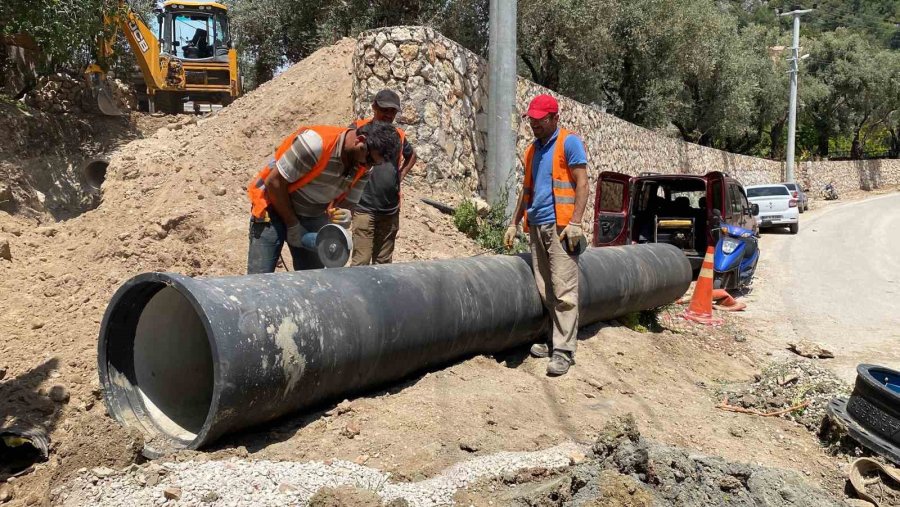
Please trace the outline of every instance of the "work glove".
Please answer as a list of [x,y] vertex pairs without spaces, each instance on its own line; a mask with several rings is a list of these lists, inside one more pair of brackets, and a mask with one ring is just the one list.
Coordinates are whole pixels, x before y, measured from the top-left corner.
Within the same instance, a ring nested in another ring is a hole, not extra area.
[[518,231],[518,227],[514,224],[510,224],[507,229],[504,235],[503,242],[505,247],[510,250],[512,249]]
[[307,232],[305,228],[298,222],[296,224],[287,228],[286,233],[286,241],[291,247],[298,248],[302,248],[302,238]]
[[332,208],[327,212],[329,213],[331,222],[339,225],[345,228],[349,228],[351,221],[351,214],[350,210],[342,208]]
[[581,242],[586,240],[581,224],[569,223],[559,235],[561,241],[565,240],[567,243],[569,252],[577,252]]

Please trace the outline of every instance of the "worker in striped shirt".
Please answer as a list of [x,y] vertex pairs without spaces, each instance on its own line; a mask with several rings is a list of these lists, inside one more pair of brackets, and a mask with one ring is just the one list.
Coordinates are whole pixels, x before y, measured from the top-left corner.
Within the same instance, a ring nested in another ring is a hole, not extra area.
[[327,126],[304,126],[285,138],[269,162],[249,184],[247,190],[251,203],[250,242],[248,256],[248,274],[274,272],[283,244],[288,244],[295,270],[322,268],[322,264],[315,253],[303,249],[301,239],[306,232],[315,232],[330,222],[350,225],[350,209],[360,200],[371,166],[394,158],[399,145],[399,138],[394,126],[383,122],[373,122],[358,129]]

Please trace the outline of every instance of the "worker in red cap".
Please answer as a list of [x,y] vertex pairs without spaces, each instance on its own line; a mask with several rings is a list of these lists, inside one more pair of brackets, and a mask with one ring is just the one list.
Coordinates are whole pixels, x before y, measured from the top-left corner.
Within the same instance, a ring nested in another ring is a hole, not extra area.
[[551,357],[547,369],[547,375],[556,376],[565,374],[573,363],[577,344],[578,314],[578,256],[586,245],[582,222],[588,196],[587,158],[583,142],[577,135],[558,127],[559,109],[557,101],[550,95],[539,95],[531,101],[526,114],[535,139],[525,151],[523,188],[512,220],[504,236],[504,244],[510,249],[517,235],[519,222],[524,218],[524,230],[529,234],[532,253],[533,269],[540,296],[552,319],[552,336],[548,343],[537,343],[531,347],[531,354],[536,357]]

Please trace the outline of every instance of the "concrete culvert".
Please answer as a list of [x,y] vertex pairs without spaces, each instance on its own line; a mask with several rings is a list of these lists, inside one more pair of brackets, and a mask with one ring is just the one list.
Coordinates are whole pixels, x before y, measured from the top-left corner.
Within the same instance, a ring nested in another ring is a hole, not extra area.
[[105,180],[109,161],[101,159],[86,161],[82,168],[82,173],[89,188],[93,193],[99,193]]
[[[528,256],[517,256],[483,256],[462,259],[231,277],[197,279],[170,273],[146,273],[129,280],[114,294],[104,317],[99,340],[98,367],[109,413],[122,423],[142,429],[149,439],[145,454],[150,456],[178,448],[196,449],[225,434],[342,397],[391,383],[416,373],[479,354],[491,354],[539,340],[550,324],[538,295]],[[585,325],[668,304],[684,294],[691,282],[691,266],[679,248],[664,244],[589,249],[579,258],[581,322]]]

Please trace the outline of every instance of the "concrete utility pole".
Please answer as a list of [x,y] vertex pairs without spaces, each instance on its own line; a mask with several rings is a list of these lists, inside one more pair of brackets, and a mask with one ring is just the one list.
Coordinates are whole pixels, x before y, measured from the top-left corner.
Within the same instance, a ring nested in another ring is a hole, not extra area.
[[787,148],[786,169],[785,180],[789,182],[795,182],[794,169],[796,125],[797,95],[797,87],[800,57],[799,52],[799,42],[800,16],[812,11],[812,9],[801,9],[795,5],[790,12],[780,13],[780,16],[793,16],[793,40],[791,50],[792,57],[788,59],[791,63],[791,68],[789,110],[788,143]]
[[492,204],[497,204],[505,191],[507,214],[511,214],[517,195],[514,187],[516,160],[516,136],[514,118],[516,110],[516,86],[517,80],[516,63],[517,43],[516,38],[517,0],[490,0],[489,20],[490,24],[489,58],[488,123],[486,173],[486,189],[488,201]]

